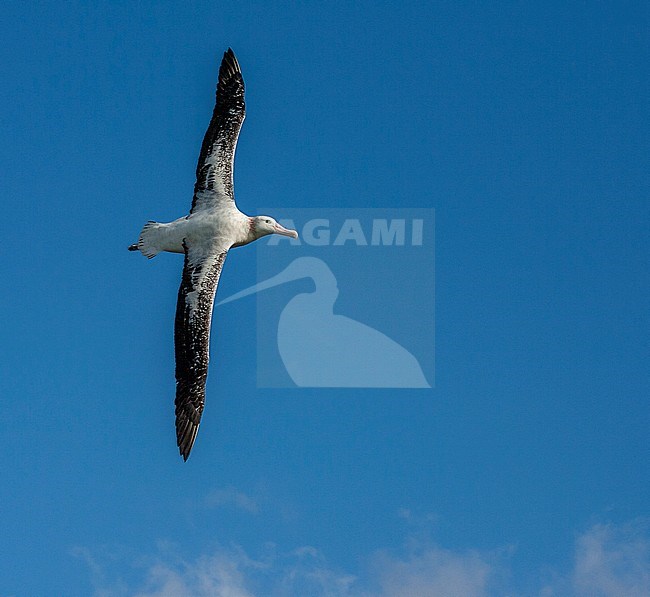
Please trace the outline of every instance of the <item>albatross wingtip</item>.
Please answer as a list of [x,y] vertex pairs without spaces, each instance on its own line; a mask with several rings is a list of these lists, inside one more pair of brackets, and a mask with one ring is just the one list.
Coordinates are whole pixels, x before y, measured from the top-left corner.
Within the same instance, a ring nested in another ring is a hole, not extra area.
[[229,47],[224,53],[221,66],[222,73],[219,73],[225,75],[227,72],[230,76],[237,73],[241,73],[241,69],[237,59],[231,47]]

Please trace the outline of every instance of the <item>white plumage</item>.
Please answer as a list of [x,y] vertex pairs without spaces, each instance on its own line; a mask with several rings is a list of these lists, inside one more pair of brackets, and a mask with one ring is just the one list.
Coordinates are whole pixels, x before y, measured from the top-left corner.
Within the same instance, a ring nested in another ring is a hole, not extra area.
[[280,234],[297,238],[297,232],[284,228],[269,216],[250,217],[241,212],[235,204],[233,186],[234,155],[238,137],[245,116],[244,85],[239,64],[232,50],[225,52],[220,68],[214,112],[203,141],[197,167],[193,201],[189,215],[168,223],[148,222],[142,230],[138,243],[130,246],[129,250],[138,251],[150,259],[161,252],[184,253],[184,267],[178,298],[175,323],[176,387],[176,431],[179,450],[184,460],[188,458],[197,434],[205,402],[205,386],[208,368],[211,319],[217,285],[227,253],[232,247],[241,246],[269,234]]

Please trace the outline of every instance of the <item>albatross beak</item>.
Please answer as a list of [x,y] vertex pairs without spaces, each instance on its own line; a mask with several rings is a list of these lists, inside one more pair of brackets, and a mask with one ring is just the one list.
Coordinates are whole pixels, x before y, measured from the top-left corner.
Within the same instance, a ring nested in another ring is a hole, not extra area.
[[288,229],[284,227],[277,222],[274,226],[274,233],[279,235],[291,237],[297,240],[298,236],[297,231]]

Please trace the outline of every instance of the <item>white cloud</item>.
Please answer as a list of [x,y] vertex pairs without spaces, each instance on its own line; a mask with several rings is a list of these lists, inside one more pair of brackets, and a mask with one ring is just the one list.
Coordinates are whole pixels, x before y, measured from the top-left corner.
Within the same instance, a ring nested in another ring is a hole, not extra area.
[[[353,576],[330,569],[321,553],[311,546],[304,546],[287,553],[280,552],[272,545],[267,545],[265,553],[257,560],[250,558],[243,550],[236,548],[227,549],[217,548],[211,553],[189,562],[178,557],[179,550],[166,543],[155,558],[145,557],[138,566],[144,568],[144,579],[140,568],[140,580],[130,582],[131,588],[127,589],[124,581],[116,576],[110,582],[111,575],[84,549],[74,550],[75,554],[82,558],[88,566],[94,586],[94,597],[296,597],[352,597],[356,594],[348,591],[355,580]],[[135,560],[124,557],[123,564],[133,572],[138,564]]]
[[205,505],[208,507],[232,506],[248,512],[256,514],[258,511],[258,506],[255,500],[231,486],[224,488],[212,490],[205,498]]
[[[430,541],[412,540],[406,548],[398,551],[384,550],[369,555],[365,563],[354,574],[331,567],[321,551],[312,546],[301,546],[289,552],[282,552],[272,544],[267,545],[263,554],[254,560],[240,548],[217,549],[192,561],[184,561],[173,554],[180,551],[167,548],[153,560],[149,558],[136,589],[127,589],[122,577],[106,582],[110,576],[86,549],[77,552],[87,563],[96,584],[96,597],[176,597],[182,595],[221,597],[497,597],[523,594],[511,586],[509,557],[511,549],[480,552],[475,550],[457,551],[443,548]],[[568,570],[553,572],[554,581],[532,593],[540,597],[648,597],[650,593],[650,540],[645,523],[638,522],[620,526],[597,524],[576,538],[574,561]]]
[[650,593],[650,542],[647,532],[647,525],[641,521],[620,526],[597,524],[579,537],[576,543],[576,558],[572,580],[576,595],[587,597],[648,597]]
[[376,572],[380,589],[376,597],[483,597],[488,595],[488,583],[495,574],[496,569],[491,556],[472,551],[464,553],[458,553],[432,546],[418,554],[414,554],[406,558],[396,558],[384,553],[376,556],[374,568]]
[[210,556],[201,557],[195,562],[185,563],[181,566],[173,567],[168,564],[158,563],[154,565],[149,569],[143,590],[130,594],[136,597],[178,597],[182,596],[209,597],[255,597],[245,587],[245,582],[241,563],[237,558],[227,554],[218,552]]

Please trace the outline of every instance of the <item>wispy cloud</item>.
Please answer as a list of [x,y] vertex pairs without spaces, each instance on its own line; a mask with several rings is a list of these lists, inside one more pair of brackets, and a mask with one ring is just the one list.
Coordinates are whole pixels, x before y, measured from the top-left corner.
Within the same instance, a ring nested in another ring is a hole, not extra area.
[[650,539],[648,535],[648,525],[642,520],[620,526],[597,524],[579,537],[576,543],[576,558],[572,581],[576,594],[585,597],[647,597],[650,593]]
[[[123,582],[107,583],[109,576],[87,551],[80,552],[97,583],[95,597],[169,597],[183,595],[222,597],[382,597],[496,597],[524,594],[508,584],[511,578],[510,559],[512,549],[506,548],[488,552],[446,549],[429,541],[415,540],[398,550],[383,550],[369,555],[359,570],[353,573],[330,566],[323,552],[312,546],[303,546],[285,553],[272,544],[266,545],[263,555],[253,558],[240,548],[218,548],[190,562],[177,557],[167,549],[154,559],[148,558],[144,576],[140,575],[139,588],[127,589]],[[650,541],[647,524],[638,521],[624,526],[596,524],[576,538],[574,561],[569,570],[555,572],[553,582],[530,593],[539,597],[646,597],[650,594]]]
[[142,589],[134,593],[129,593],[135,597],[178,597],[184,595],[192,595],[198,597],[255,597],[245,587],[244,572],[246,568],[246,558],[218,552],[208,556],[203,556],[193,562],[184,562],[175,566],[168,563],[158,562],[148,570],[146,580]]
[[259,510],[257,502],[251,497],[231,486],[224,488],[214,489],[205,497],[205,505],[210,508],[225,506],[232,506],[251,513],[257,514]]
[[267,545],[264,554],[257,559],[250,558],[243,550],[236,548],[215,548],[212,553],[193,560],[185,560],[170,551],[170,546],[166,545],[156,558],[149,557],[138,587],[127,590],[123,581],[107,584],[108,572],[98,569],[95,559],[82,552],[77,553],[88,563],[95,588],[94,597],[176,597],[188,595],[195,597],[305,597],[352,597],[357,594],[349,591],[355,577],[331,569],[320,552],[311,546],[304,546],[287,553],[280,552],[274,545]]
[[497,569],[490,556],[476,552],[457,553],[436,547],[430,547],[421,553],[407,558],[397,558],[384,554],[378,558],[377,571],[380,589],[376,597],[411,597],[416,595],[420,597],[436,596],[455,597],[483,597],[488,595],[488,586]]

